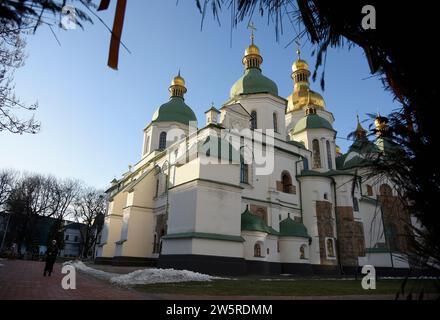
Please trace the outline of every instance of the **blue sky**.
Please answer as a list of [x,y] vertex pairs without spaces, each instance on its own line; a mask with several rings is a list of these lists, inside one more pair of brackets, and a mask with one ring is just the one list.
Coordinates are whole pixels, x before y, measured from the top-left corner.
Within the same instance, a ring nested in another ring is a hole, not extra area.
[[[199,126],[204,124],[204,113],[213,101],[217,107],[228,99],[230,88],[243,72],[241,61],[244,50],[249,43],[249,33],[244,22],[233,30],[231,47],[229,13],[225,12],[220,27],[209,15],[200,31],[201,17],[192,0],[180,1],[176,7],[176,0],[150,0],[146,1],[128,1],[123,40],[132,53],[121,50],[119,71],[113,71],[106,66],[110,34],[99,21],[85,26],[85,30],[55,31],[62,45],[57,43],[49,28],[42,26],[36,34],[28,37],[26,65],[16,73],[16,94],[27,103],[38,101],[40,106],[35,115],[42,124],[42,131],[36,135],[14,135],[4,132],[0,134],[0,168],[10,168],[76,178],[96,187],[106,187],[109,181],[126,171],[129,165],[140,160],[144,127],[149,123],[156,108],[168,100],[168,87],[172,78],[180,68],[188,88],[185,101],[194,109],[199,121]],[[397,107],[390,94],[383,91],[380,80],[371,77],[365,57],[359,48],[330,50],[327,58],[326,71],[326,90],[321,92],[318,79],[311,87],[324,95],[328,111],[332,111],[336,119],[334,126],[340,138],[337,142],[344,152],[351,143],[344,139],[355,128],[357,111],[362,119],[367,119],[366,113],[388,113]],[[293,28],[285,20],[284,33],[276,43],[274,25],[267,25],[267,19],[256,16],[252,19],[257,27],[256,40],[264,58],[263,73],[277,83],[280,95],[286,97],[291,93],[293,86],[290,76],[292,62],[296,59],[295,46],[285,47],[295,35]],[[303,42],[302,56],[313,67],[312,46]],[[112,25],[114,6],[110,11],[100,15],[108,25]]]

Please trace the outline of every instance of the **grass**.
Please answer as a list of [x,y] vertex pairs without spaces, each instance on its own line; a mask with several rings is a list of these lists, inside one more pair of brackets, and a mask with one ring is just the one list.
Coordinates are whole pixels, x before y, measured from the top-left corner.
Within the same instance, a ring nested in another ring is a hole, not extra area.
[[[266,281],[262,279],[239,279],[237,280],[217,280],[209,282],[193,282],[161,284],[141,285],[135,286],[135,289],[143,292],[193,295],[197,295],[258,296],[325,296],[348,295],[360,295],[395,294],[400,291],[403,280],[378,280],[376,283],[376,290],[364,290],[361,286],[361,280],[299,280],[271,279],[274,281]],[[425,293],[438,293],[438,289],[433,280],[408,280],[405,291],[411,290],[416,298],[423,287]]]

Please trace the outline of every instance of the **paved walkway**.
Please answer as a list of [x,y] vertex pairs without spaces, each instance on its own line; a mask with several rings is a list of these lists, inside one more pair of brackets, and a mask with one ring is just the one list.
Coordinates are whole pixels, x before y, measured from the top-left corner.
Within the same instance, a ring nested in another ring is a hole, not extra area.
[[105,282],[79,272],[76,273],[76,290],[64,290],[61,285],[62,279],[65,275],[61,273],[61,264],[56,264],[54,268],[54,272],[51,277],[43,277],[44,263],[42,262],[15,260],[0,260],[0,300],[102,300],[113,299],[122,300],[135,300],[156,299],[161,298],[156,296],[117,287]]
[[[15,260],[0,260],[0,300],[152,300],[221,300],[225,299],[232,300],[324,300],[365,300],[393,300],[395,295],[371,295],[367,296],[363,295],[339,296],[278,296],[274,297],[266,296],[217,296],[160,294],[146,293],[139,292],[128,288],[122,288],[112,285],[106,281],[100,280],[80,272],[76,273],[77,286],[77,290],[64,290],[61,286],[62,279],[65,275],[61,273],[61,264],[56,264],[54,268],[54,272],[51,277],[43,277],[44,263],[42,262]],[[99,268],[110,272],[119,273],[124,273],[131,272],[133,268]],[[438,298],[438,295],[428,295],[424,298],[429,299]]]

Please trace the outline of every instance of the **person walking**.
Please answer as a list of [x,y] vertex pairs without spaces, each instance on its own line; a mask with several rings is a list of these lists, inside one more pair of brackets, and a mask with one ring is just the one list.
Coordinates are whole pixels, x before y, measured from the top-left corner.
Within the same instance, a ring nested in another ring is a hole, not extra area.
[[57,257],[58,253],[58,248],[56,240],[53,240],[51,244],[48,248],[46,252],[46,260],[44,272],[44,275],[45,277],[48,272],[49,277],[50,276],[53,271],[53,267]]

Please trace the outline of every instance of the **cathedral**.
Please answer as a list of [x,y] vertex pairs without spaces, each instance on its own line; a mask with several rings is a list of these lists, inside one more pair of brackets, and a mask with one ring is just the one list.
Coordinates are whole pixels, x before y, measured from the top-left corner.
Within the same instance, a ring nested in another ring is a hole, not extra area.
[[279,96],[277,84],[262,73],[263,56],[253,39],[243,56],[244,73],[232,86],[228,100],[218,109],[213,105],[205,114],[205,124],[199,124],[193,110],[184,102],[188,87],[180,73],[171,81],[169,101],[158,108],[143,132],[141,159],[118,179],[113,180],[108,191],[109,202],[95,263],[122,265],[134,265],[191,270],[211,274],[239,275],[256,274],[337,274],[354,272],[364,265],[372,265],[381,270],[407,270],[410,266],[406,255],[409,244],[406,227],[411,221],[392,184],[386,177],[370,176],[367,160],[373,155],[386,153],[391,146],[386,140],[387,118],[378,116],[376,120],[376,137],[374,142],[367,139],[367,132],[357,120],[353,143],[344,155],[336,144],[335,120],[321,95],[310,88],[310,69],[299,53],[292,67],[293,91],[287,99]]

